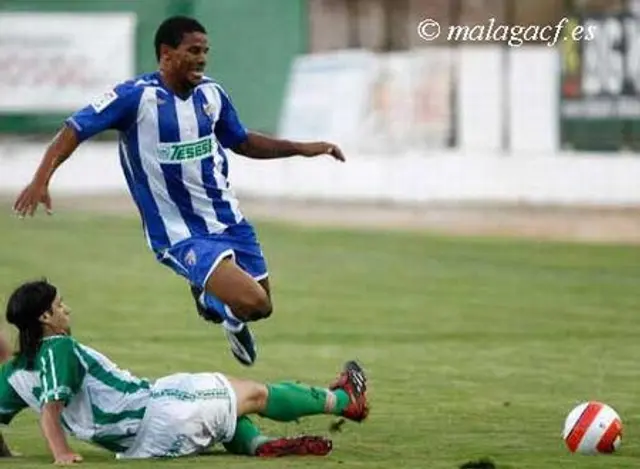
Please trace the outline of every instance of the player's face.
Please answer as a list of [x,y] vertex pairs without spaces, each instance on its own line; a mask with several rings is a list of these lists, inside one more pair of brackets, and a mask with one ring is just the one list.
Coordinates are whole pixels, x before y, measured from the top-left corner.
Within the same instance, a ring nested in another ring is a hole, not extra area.
[[48,327],[49,331],[56,334],[70,334],[70,315],[71,311],[69,307],[64,303],[63,298],[59,295],[57,295],[52,304],[50,310],[44,313],[41,318],[41,322]]
[[184,34],[181,44],[173,51],[171,61],[173,70],[176,76],[193,87],[197,86],[203,78],[206,65],[207,54],[209,50],[208,40],[205,34],[198,32]]

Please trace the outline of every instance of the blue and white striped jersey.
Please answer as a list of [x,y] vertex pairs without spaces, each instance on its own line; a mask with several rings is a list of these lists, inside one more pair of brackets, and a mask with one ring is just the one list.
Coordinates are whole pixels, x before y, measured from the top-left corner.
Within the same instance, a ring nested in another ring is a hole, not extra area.
[[163,85],[159,72],[153,72],[123,83],[67,119],[67,124],[74,128],[81,142],[107,129],[118,129],[120,161],[131,194],[140,213],[147,241],[151,249],[158,254],[182,240],[194,236],[218,233],[243,220],[236,197],[228,181],[228,159],[223,148],[232,148],[246,140],[247,133],[227,95],[220,85],[206,78],[196,87],[188,98],[183,100]]

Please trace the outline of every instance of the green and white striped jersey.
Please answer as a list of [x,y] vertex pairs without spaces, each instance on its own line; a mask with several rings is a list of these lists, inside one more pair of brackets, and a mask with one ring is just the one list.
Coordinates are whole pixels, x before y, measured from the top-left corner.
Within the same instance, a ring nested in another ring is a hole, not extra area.
[[18,357],[14,357],[4,364],[0,369],[0,423],[5,424],[9,424],[18,413],[26,407],[30,407],[36,411],[40,411],[40,405],[39,400],[41,393],[41,388],[39,375],[37,371],[33,370],[26,370],[26,364],[24,359]]
[[133,442],[144,414],[150,394],[150,384],[147,380],[139,379],[128,372],[120,369],[105,356],[93,349],[81,344],[71,337],[62,335],[44,338],[35,362],[36,370],[26,370],[20,359],[14,359],[3,367],[0,377],[0,420],[7,424],[21,409],[30,406],[39,412],[42,405],[52,401],[61,401],[65,403],[62,419],[63,427],[71,434],[80,439],[92,442],[114,452],[126,451]]

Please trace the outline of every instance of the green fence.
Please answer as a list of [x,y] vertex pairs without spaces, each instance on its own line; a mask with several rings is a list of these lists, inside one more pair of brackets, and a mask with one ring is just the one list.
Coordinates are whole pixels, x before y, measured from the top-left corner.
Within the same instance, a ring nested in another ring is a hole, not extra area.
[[293,58],[307,50],[307,23],[306,0],[195,0],[194,5],[194,14],[207,27],[211,44],[210,67],[211,72],[231,94],[233,101],[245,123],[254,129],[271,132],[275,130],[283,100],[287,80]]
[[[189,0],[0,0],[0,11],[67,12],[136,12],[138,22],[136,37],[136,68],[138,73],[153,71],[157,66],[153,49],[153,35],[160,22],[167,17],[176,14],[186,14],[198,18],[207,28],[211,45],[208,74],[221,83],[229,92],[245,124],[252,129],[270,133],[276,130],[288,74],[293,58],[307,49],[307,23],[306,0]],[[49,133],[57,129],[66,115],[52,114],[0,114],[0,133]]]

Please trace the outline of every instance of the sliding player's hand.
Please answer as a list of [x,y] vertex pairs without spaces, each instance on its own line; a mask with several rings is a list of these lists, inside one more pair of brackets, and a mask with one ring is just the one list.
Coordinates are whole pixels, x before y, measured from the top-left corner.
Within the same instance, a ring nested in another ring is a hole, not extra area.
[[13,208],[17,215],[21,217],[21,218],[27,215],[33,216],[37,208],[40,203],[44,204],[48,214],[52,214],[52,205],[47,184],[38,183],[37,181],[33,181],[22,190],[15,202]]
[[66,465],[79,463],[83,461],[83,458],[79,454],[73,453],[65,453],[55,457],[55,465]]

